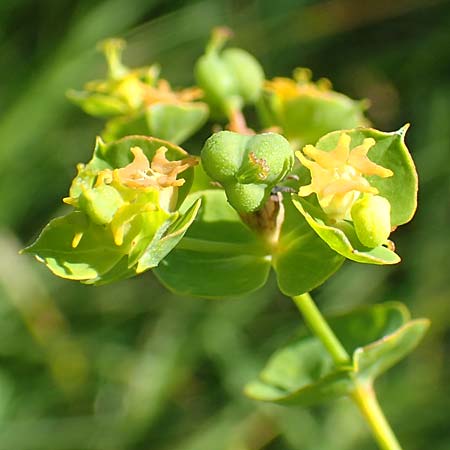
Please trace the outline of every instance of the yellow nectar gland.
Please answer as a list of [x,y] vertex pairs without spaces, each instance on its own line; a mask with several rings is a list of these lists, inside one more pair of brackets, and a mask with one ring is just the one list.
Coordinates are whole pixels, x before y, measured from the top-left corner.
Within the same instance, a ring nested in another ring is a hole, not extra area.
[[302,164],[311,171],[311,184],[300,187],[299,196],[307,196],[315,192],[320,205],[326,214],[333,220],[351,220],[350,209],[361,193],[378,194],[378,190],[370,185],[365,176],[375,175],[384,178],[392,176],[394,172],[369,160],[367,153],[375,144],[375,140],[371,138],[364,139],[363,143],[350,150],[351,137],[345,133],[341,133],[336,148],[328,152],[320,150],[311,145],[304,146],[303,153],[297,150],[296,155]]

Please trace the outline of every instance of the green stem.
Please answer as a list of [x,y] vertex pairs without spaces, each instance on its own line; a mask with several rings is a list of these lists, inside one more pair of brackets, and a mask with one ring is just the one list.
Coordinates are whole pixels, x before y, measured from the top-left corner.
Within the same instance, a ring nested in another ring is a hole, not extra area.
[[[401,450],[400,445],[385,416],[378,402],[371,383],[362,383],[356,378],[354,382],[355,387],[350,396],[357,406],[363,415],[371,429],[374,436],[381,450]],[[302,314],[307,325],[310,329],[319,339],[327,350],[336,365],[340,366],[351,363],[351,358],[322,315],[309,294],[306,293],[292,298]]]
[[351,396],[351,397],[356,404],[370,426],[374,436],[379,445],[380,449],[385,450],[402,450],[400,445],[381,408],[378,402],[375,392],[371,383],[360,384],[356,382],[356,387]]
[[336,365],[342,365],[350,362],[350,357],[322,315],[309,294],[305,293],[298,296],[293,297],[294,302],[302,314],[308,326],[315,335],[319,338],[333,359]]

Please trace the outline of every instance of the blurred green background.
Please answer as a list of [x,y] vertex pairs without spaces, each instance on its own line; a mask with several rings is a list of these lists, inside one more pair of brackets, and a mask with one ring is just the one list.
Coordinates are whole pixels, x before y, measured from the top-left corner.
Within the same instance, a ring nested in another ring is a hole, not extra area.
[[[192,67],[214,25],[227,24],[237,32],[233,44],[248,49],[263,62],[268,76],[287,75],[297,66],[311,67],[316,77],[329,76],[336,89],[353,97],[371,99],[370,118],[378,128],[389,132],[410,121],[407,143],[417,163],[421,184],[419,210],[414,220],[393,236],[404,262],[395,267],[376,267],[348,263],[315,294],[320,306],[328,314],[358,305],[389,300],[404,300],[414,315],[432,318],[432,329],[418,349],[377,383],[380,400],[406,450],[450,449],[449,289],[448,285],[450,134],[450,2],[434,0],[333,0],[324,2],[308,0],[213,1],[113,0],[0,0],[0,173],[0,450],[375,450],[375,446],[356,408],[345,400],[310,409],[260,405],[242,396],[242,386],[256,375],[274,349],[289,339],[300,323],[292,303],[278,294],[273,278],[264,289],[244,298],[217,301],[177,297],[164,290],[150,274],[102,288],[89,287],[56,278],[33,259],[16,254],[53,216],[58,215],[77,162],[88,160],[102,123],[84,114],[66,100],[63,93],[105,73],[103,57],[95,51],[95,42],[108,36],[123,36],[130,42],[124,59],[130,66],[161,62],[164,76],[179,87],[193,84]],[[197,140],[191,139],[185,147],[196,154],[211,129],[206,127]]]

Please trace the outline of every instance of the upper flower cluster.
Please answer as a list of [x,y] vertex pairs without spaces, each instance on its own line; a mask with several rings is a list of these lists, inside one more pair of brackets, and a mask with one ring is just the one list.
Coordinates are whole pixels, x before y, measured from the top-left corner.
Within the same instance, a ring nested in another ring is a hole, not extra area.
[[[155,65],[131,69],[122,63],[121,53],[125,47],[125,41],[118,39],[108,39],[99,46],[100,50],[104,53],[108,64],[108,76],[104,79],[87,82],[82,91],[70,90],[67,94],[70,100],[77,104],[89,114],[109,119],[102,136],[106,140],[112,141],[131,134],[150,135],[174,142],[182,142],[201,126],[207,118],[208,108],[206,104],[196,101],[203,96],[202,90],[196,87],[177,90],[173,90],[168,81],[159,77],[160,67]],[[177,121],[177,126],[167,126]]]
[[324,97],[333,95],[331,82],[325,78],[321,78],[315,83],[311,81],[312,75],[311,70],[304,68],[298,68],[293,72],[294,79],[283,77],[276,77],[272,80],[267,80],[264,85],[265,89],[278,95],[283,100],[289,100],[304,95],[311,95]]
[[312,74],[309,69],[297,68],[293,74],[293,78],[277,77],[272,80],[265,82],[262,96],[258,106],[258,111],[261,119],[266,127],[279,127],[294,146],[300,147],[306,144],[313,144],[321,137],[328,133],[333,131],[352,128],[366,125],[367,121],[363,113],[367,106],[367,101],[355,101],[344,95],[333,90],[330,81],[324,78],[320,79],[316,82],[312,81]]

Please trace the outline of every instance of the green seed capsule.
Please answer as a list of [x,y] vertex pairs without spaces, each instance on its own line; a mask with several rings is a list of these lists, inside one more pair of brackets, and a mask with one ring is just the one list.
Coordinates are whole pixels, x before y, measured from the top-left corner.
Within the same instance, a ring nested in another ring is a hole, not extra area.
[[106,185],[101,185],[101,186],[86,190],[82,192],[79,198],[79,206],[91,219],[95,223],[101,225],[107,224],[111,222],[116,212],[124,202],[117,190],[110,186]]
[[376,195],[369,195],[363,196],[355,202],[351,209],[351,215],[357,235],[362,244],[368,247],[373,248],[383,244],[387,241],[391,231],[390,214],[390,203],[386,198]]
[[204,55],[200,57],[195,66],[195,74],[198,85],[204,90],[205,99],[210,106],[213,114],[228,116],[233,110],[240,109],[246,104],[254,103],[259,97],[264,79],[264,72],[258,61],[250,54],[242,49],[232,48],[220,51],[230,36],[230,31],[220,28],[214,31],[210,42]]
[[249,53],[239,48],[230,48],[223,51],[222,58],[232,74],[236,82],[239,94],[247,105],[256,102],[259,98],[264,80],[264,73],[262,68],[258,61]]
[[254,212],[263,206],[273,187],[284,178],[291,169],[293,164],[293,151],[287,140],[280,135],[273,133],[266,133],[252,136],[240,134],[228,131],[222,131],[210,137],[206,142],[201,155],[203,167],[209,176],[223,185],[229,202],[238,212]]
[[211,107],[213,112],[220,111],[225,114],[232,105],[237,107],[241,107],[241,100],[238,95],[238,91],[234,77],[229,71],[227,66],[216,52],[200,57],[195,67],[195,74],[198,85],[202,88],[205,94],[205,99]]

